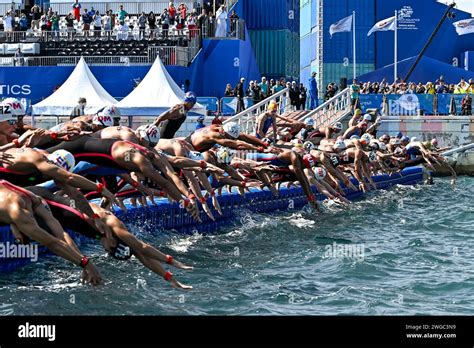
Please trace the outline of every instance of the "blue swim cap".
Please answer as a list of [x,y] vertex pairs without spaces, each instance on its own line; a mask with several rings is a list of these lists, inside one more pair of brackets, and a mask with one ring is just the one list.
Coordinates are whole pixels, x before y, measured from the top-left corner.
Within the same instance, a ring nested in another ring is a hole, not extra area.
[[184,102],[187,103],[196,104],[197,100],[196,96],[194,92],[187,92],[185,96]]
[[404,136],[401,138],[401,142],[408,142],[406,143],[410,142],[410,138],[408,136]]
[[399,132],[396,137],[399,139],[401,139],[403,137],[403,133],[401,132]]

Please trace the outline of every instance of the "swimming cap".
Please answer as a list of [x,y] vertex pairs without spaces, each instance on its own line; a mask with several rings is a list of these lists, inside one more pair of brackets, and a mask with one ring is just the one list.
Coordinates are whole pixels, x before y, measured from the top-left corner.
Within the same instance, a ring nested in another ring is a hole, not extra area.
[[267,111],[276,111],[278,107],[278,104],[277,103],[273,101],[274,102],[271,102],[268,104]]
[[184,102],[187,103],[196,104],[197,100],[196,96],[194,92],[187,92],[185,95]]
[[193,160],[197,161],[201,161],[204,160],[204,157],[202,153],[197,151],[190,151],[188,157]]
[[369,144],[372,139],[372,138],[369,133],[368,135],[367,132],[365,135],[364,133],[360,139],[360,142],[364,145],[365,145]]
[[0,103],[0,117],[1,115],[0,121],[6,121],[10,119],[14,119],[15,117],[13,116],[24,115],[26,114],[25,108],[21,102],[21,101],[15,98],[7,98],[1,102]]
[[327,171],[324,168],[320,167],[315,167],[313,170],[315,176],[318,181],[322,181],[326,176],[327,175]]
[[337,122],[331,127],[334,128],[334,129],[339,131],[342,130],[343,126],[341,122]]
[[306,119],[305,122],[304,122],[306,126],[314,126],[315,122],[314,119],[310,117],[311,118]]
[[346,146],[344,141],[342,140],[337,140],[333,146],[334,149],[342,150],[346,149]]
[[230,123],[225,123],[223,127],[224,131],[231,136],[231,137],[235,139],[239,137],[241,132],[240,125],[235,122],[228,122]]
[[154,125],[143,125],[139,127],[138,126],[137,131],[140,137],[146,140],[151,143],[156,144],[159,142],[160,138],[160,132],[158,128]]
[[49,161],[50,161],[62,168],[68,171],[70,171],[74,168],[75,164],[75,159],[73,155],[69,152],[65,150],[60,149],[55,151],[47,157]]
[[309,141],[305,141],[303,145],[304,149],[308,152],[310,152],[310,151],[315,149],[315,145],[311,142]]
[[114,123],[111,115],[101,115],[101,113],[98,113],[100,114],[94,116],[92,122],[92,124],[100,126],[109,127],[113,126]]

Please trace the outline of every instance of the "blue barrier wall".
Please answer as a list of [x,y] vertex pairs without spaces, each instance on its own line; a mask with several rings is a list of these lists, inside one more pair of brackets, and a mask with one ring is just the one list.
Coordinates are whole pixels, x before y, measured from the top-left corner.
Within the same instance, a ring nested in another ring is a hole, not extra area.
[[[435,96],[428,94],[407,94],[403,95],[387,95],[387,99],[389,107],[389,116],[418,116],[420,109],[424,115],[434,115],[436,112],[435,108],[437,103],[437,115],[450,115],[451,104],[453,96],[456,106],[456,114],[461,115],[461,102],[464,95],[460,94],[450,95],[452,94],[436,94],[437,102],[435,104]],[[360,98],[361,107],[363,111],[373,108],[382,109],[383,99],[383,95],[378,94],[362,94]],[[470,96],[474,98],[474,94]]]

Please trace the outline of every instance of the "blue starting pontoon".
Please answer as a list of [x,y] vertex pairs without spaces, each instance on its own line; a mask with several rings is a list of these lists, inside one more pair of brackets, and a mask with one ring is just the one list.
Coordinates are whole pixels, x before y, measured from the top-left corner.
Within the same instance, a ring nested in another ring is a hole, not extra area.
[[[262,190],[252,188],[243,197],[235,190],[231,193],[224,193],[218,198],[224,215],[214,214],[216,221],[209,219],[205,212],[201,211],[202,223],[198,223],[182,208],[176,203],[171,203],[166,199],[156,199],[156,205],[145,207],[139,206],[135,207],[124,201],[129,211],[125,212],[116,208],[115,214],[126,223],[135,223],[139,221],[146,221],[148,226],[154,226],[153,233],[158,233],[163,230],[175,230],[179,233],[189,234],[194,233],[205,233],[216,232],[222,227],[234,221],[239,211],[244,210],[259,213],[268,213],[300,208],[307,204],[307,198],[300,187],[290,188],[291,189],[282,188],[276,198],[268,189]],[[386,189],[396,185],[414,185],[423,182],[423,169],[418,167],[404,169],[400,174],[374,176],[373,180],[377,183],[378,189]],[[10,272],[29,263],[30,259],[0,257],[0,272]],[[14,238],[8,226],[1,226],[0,231],[0,246],[5,247],[14,243]],[[346,197],[352,201],[363,196],[362,191],[353,191],[346,189]],[[319,193],[316,198],[321,202],[326,198]],[[39,250],[42,255],[46,254],[46,249],[42,246]],[[73,233],[73,237],[81,239],[77,234]],[[352,180],[357,186],[357,181]]]

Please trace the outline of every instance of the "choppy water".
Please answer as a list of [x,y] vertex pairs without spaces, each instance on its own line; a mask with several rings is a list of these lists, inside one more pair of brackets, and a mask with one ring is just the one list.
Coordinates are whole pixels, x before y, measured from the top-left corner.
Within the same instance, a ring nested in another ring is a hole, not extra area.
[[79,284],[79,269],[53,257],[9,275],[0,274],[0,314],[162,315],[241,314],[326,315],[349,314],[361,315],[474,314],[474,178],[461,178],[456,189],[452,190],[447,179],[437,179],[434,186],[398,187],[388,191],[374,193],[345,210],[332,205],[321,215],[303,211],[273,215],[242,213],[242,218],[233,225],[214,235],[180,236],[169,232],[158,236],[145,235],[136,228],[143,238],[179,259],[195,266],[195,271],[172,270],[179,280],[195,287],[190,293],[174,290],[160,278],[143,267],[136,259],[131,262],[118,262],[104,255],[98,247],[86,247],[87,253],[97,256],[96,263],[107,280],[104,286],[94,288]]

